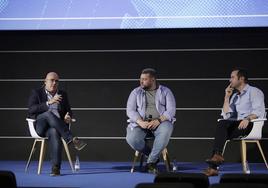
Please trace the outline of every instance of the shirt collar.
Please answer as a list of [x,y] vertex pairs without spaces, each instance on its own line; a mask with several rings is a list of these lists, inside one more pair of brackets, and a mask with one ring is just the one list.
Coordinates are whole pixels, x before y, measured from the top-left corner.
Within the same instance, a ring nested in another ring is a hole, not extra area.
[[243,94],[247,92],[250,86],[249,86],[247,83],[241,92],[241,94]]
[[[52,96],[52,94],[48,91],[45,89],[46,94]],[[57,94],[59,92],[57,91],[55,94]]]
[[[163,87],[159,84],[157,86],[156,92],[157,91]],[[140,85],[141,90],[144,92],[146,92],[146,90],[144,90]]]

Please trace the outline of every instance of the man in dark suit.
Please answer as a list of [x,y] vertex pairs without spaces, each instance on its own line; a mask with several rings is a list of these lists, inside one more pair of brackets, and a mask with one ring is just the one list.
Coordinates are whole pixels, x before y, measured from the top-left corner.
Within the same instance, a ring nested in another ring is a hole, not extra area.
[[73,143],[75,148],[78,150],[82,149],[87,145],[76,137],[74,137],[69,129],[68,125],[71,121],[72,113],[66,92],[58,89],[59,81],[59,77],[56,72],[51,72],[47,74],[44,82],[44,86],[38,89],[34,89],[31,94],[28,105],[30,118],[36,119],[36,123],[35,125],[36,131],[39,136],[45,137],[47,136],[49,141],[50,155],[52,166],[51,176],[55,176],[60,175],[61,158],[62,148],[62,144],[61,137],[65,140],[67,144]]

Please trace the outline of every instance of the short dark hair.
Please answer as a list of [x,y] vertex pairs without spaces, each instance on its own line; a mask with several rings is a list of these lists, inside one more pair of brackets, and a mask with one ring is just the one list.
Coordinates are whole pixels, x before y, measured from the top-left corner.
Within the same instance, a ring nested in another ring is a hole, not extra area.
[[148,74],[152,77],[156,79],[157,77],[157,73],[155,69],[151,68],[146,68],[142,70],[141,74]]
[[244,77],[244,80],[246,84],[248,81],[248,73],[246,69],[242,68],[235,68],[231,71],[237,71],[237,76],[239,80],[241,77]]

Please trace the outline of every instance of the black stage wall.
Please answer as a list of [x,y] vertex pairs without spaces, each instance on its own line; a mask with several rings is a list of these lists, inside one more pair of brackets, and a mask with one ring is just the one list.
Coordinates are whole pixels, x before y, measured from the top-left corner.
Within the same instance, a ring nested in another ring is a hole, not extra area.
[[[81,31],[0,31],[0,89],[0,115],[1,123],[0,128],[1,160],[27,160],[33,140],[29,138],[29,134],[26,122],[27,106],[28,97],[32,88],[41,86],[41,81],[48,71],[57,71],[61,77],[60,87],[67,90],[77,122],[72,127],[73,132],[79,136],[85,138],[89,145],[86,150],[80,152],[81,160],[93,160],[126,161],[132,160],[133,152],[125,141],[126,116],[125,109],[127,98],[132,89],[137,86],[140,72],[144,67],[152,67],[157,69],[161,83],[172,89],[177,100],[177,120],[173,134],[173,138],[170,142],[168,147],[171,157],[181,161],[202,161],[210,155],[216,123],[219,116],[224,94],[224,90],[227,85],[231,69],[236,66],[243,67],[249,70],[251,80],[250,83],[262,89],[266,97],[266,108],[268,93],[268,28],[242,28],[238,29],[195,29],[129,30]],[[239,161],[239,146],[236,142],[227,147],[226,161]],[[249,162],[261,161],[260,155],[254,146],[249,146]],[[262,145],[268,157],[268,145],[263,140]]]

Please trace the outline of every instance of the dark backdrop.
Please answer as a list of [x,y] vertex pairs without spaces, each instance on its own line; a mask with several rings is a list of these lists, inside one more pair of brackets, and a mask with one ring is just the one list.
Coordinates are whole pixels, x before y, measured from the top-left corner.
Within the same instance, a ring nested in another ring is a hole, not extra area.
[[[77,121],[72,128],[73,132],[85,139],[89,144],[86,150],[80,152],[81,160],[131,161],[133,157],[133,152],[125,141],[126,116],[125,109],[127,98],[132,89],[137,86],[140,72],[143,68],[152,67],[158,71],[160,83],[169,87],[174,93],[177,103],[177,120],[171,140],[168,147],[171,157],[181,161],[202,161],[211,154],[211,150],[216,123],[222,104],[225,88],[228,84],[229,73],[233,67],[243,67],[249,70],[250,84],[259,87],[267,97],[268,91],[268,77],[267,73],[268,51],[268,41],[267,28],[235,28],[231,29],[180,29],[144,30],[115,30],[93,31],[0,31],[0,38],[0,116],[1,120],[0,133],[1,154],[0,159],[5,160],[27,160],[33,140],[29,138],[27,124],[25,120],[27,113],[27,101],[31,88],[40,87],[45,74],[50,71],[57,71],[61,78],[60,87],[67,91]],[[226,161],[239,161],[239,147],[237,143],[229,144],[226,153]],[[260,155],[254,146],[249,146],[249,161],[260,161]],[[268,151],[266,141],[261,142],[268,157]],[[268,131],[264,127],[264,135]]]

